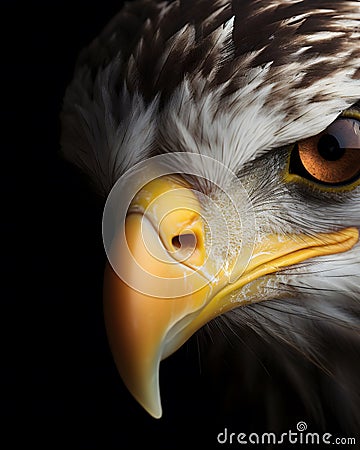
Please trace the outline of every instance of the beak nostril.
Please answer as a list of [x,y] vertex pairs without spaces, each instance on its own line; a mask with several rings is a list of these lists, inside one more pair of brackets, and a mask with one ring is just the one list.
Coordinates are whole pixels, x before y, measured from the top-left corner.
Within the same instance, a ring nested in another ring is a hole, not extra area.
[[177,235],[172,238],[172,244],[175,249],[180,249],[181,247],[180,241],[180,237]]
[[196,248],[197,242],[196,235],[192,233],[185,233],[183,234],[177,235],[172,238],[172,244],[174,248],[174,249],[179,250],[186,251],[193,250]]

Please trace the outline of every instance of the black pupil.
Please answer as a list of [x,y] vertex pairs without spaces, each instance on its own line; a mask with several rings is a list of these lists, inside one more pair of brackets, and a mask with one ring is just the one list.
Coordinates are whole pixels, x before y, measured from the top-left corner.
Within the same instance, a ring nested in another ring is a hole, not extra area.
[[345,155],[346,149],[340,147],[338,140],[332,135],[328,134],[324,134],[320,139],[318,143],[318,151],[322,158],[328,161],[336,161],[340,159]]

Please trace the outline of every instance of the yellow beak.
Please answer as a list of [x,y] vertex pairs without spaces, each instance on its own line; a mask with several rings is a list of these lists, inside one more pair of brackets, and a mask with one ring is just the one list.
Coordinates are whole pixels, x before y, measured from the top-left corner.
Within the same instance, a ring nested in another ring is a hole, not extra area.
[[114,251],[125,276],[120,278],[109,263],[106,267],[104,279],[104,315],[111,351],[122,379],[137,401],[154,417],[159,418],[162,414],[159,383],[159,362],[174,352],[202,326],[215,317],[231,309],[247,303],[246,295],[241,301],[231,301],[231,294],[247,285],[248,290],[255,292],[264,276],[311,258],[347,251],[355,245],[360,236],[357,228],[349,228],[336,232],[316,236],[294,235],[267,235],[254,245],[251,258],[242,261],[241,256],[220,267],[208,250],[205,227],[201,214],[201,207],[195,195],[182,180],[171,177],[164,177],[151,182],[138,193],[129,209],[125,224],[126,248],[114,240]]

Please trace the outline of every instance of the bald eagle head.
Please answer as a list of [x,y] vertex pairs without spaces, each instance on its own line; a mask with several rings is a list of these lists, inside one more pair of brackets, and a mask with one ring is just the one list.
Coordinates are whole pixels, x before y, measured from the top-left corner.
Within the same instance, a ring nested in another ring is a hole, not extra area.
[[[129,390],[151,415],[160,418],[159,362],[174,352],[200,330],[212,338],[207,341],[212,350],[218,337],[214,330],[230,331],[232,338],[257,342],[255,351],[267,355],[270,347],[274,358],[306,401],[310,402],[319,415],[318,373],[334,378],[333,388],[354,421],[359,419],[359,404],[353,391],[360,388],[351,355],[359,352],[360,276],[360,69],[360,5],[358,1],[298,0],[181,0],[173,1],[137,0],[127,4],[96,39],[80,54],[73,79],[66,92],[62,113],[62,148],[64,156],[81,168],[104,198],[103,238],[108,259],[104,280],[104,313],[110,345],[118,370]],[[243,369],[255,377],[255,368],[245,363]],[[241,362],[243,355],[239,344],[236,357]]]

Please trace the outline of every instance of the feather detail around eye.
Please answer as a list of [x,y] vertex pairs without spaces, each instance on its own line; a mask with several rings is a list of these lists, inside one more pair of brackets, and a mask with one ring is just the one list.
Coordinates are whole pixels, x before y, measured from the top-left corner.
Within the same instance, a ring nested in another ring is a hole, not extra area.
[[[140,0],[127,4],[105,29],[80,55],[73,81],[67,91],[62,112],[62,148],[64,155],[88,173],[98,190],[106,194],[116,180],[126,169],[155,152],[180,150],[214,155],[234,171],[240,170],[243,164],[268,150],[317,134],[328,126],[339,114],[360,98],[358,30],[360,21],[360,10],[356,1],[339,2],[319,1],[295,1],[266,2],[213,0],[161,2]],[[199,133],[196,147],[189,142],[189,134]],[[208,142],[212,142],[212,148],[207,150]],[[228,131],[228,137],[223,132],[225,127]],[[129,141],[136,144],[130,148]]]

